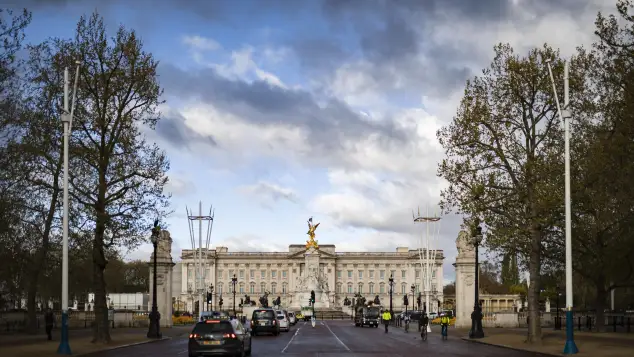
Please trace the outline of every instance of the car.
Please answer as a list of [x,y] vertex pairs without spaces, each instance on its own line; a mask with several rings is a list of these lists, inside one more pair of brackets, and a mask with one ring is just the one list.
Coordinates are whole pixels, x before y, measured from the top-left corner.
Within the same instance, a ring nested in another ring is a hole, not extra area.
[[251,355],[252,349],[252,343],[251,336],[237,319],[232,320],[224,319],[207,319],[209,320],[197,323],[189,336],[188,347],[188,357],[194,357],[208,355],[231,355],[246,356]]
[[251,320],[251,333],[254,337],[261,333],[270,333],[276,336],[280,335],[280,327],[277,318],[277,314],[275,310],[271,308],[261,308],[254,311],[253,312]]
[[304,319],[304,315],[300,312],[297,312],[295,315],[297,321],[300,321]]
[[290,329],[290,322],[286,313],[285,310],[276,310],[276,314],[280,330],[283,331],[288,332]]
[[288,312],[288,315],[289,321],[291,325],[295,325],[297,323],[297,319],[294,312]]

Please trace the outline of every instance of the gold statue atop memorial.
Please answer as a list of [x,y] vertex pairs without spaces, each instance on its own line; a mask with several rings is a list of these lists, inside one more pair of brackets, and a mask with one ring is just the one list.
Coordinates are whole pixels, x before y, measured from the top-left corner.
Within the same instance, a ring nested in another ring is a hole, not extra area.
[[308,225],[309,229],[307,233],[310,237],[308,241],[307,239],[306,245],[306,249],[310,249],[308,248],[313,247],[316,249],[319,248],[317,239],[316,241],[315,238],[315,231],[319,225],[320,223],[313,224],[312,217],[310,217],[308,221]]

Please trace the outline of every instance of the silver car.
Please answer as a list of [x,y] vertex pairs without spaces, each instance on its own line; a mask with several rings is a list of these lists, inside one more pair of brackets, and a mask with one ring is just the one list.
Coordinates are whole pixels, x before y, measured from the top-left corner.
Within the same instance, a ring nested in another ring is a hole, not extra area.
[[297,323],[297,319],[294,312],[288,312],[288,315],[289,321],[291,325],[295,325]]

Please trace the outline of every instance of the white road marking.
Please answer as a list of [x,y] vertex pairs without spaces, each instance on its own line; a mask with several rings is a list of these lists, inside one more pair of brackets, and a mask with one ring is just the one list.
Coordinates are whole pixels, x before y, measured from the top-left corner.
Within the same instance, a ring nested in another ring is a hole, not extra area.
[[185,350],[177,353],[180,354],[178,355],[183,354],[188,352],[188,350]]
[[329,324],[324,324],[339,343],[348,351],[350,351],[350,350],[338,337],[330,328],[328,325]]
[[301,329],[306,323],[305,321],[304,325],[301,326],[297,328],[294,334],[291,338],[287,344],[281,352],[281,353],[285,353],[285,352],[290,345],[294,339],[298,334]]

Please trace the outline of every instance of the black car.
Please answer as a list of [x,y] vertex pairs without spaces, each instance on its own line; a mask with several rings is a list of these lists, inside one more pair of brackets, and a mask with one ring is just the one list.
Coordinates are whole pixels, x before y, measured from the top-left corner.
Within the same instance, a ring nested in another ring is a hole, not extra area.
[[245,329],[243,325],[237,320],[217,319],[211,319],[196,324],[192,332],[189,337],[188,348],[189,357],[215,355],[243,356],[251,354],[252,346],[251,336]]
[[260,333],[270,333],[276,336],[280,335],[280,327],[276,317],[276,311],[271,308],[261,308],[253,311],[251,322],[251,332],[253,336],[255,336]]

